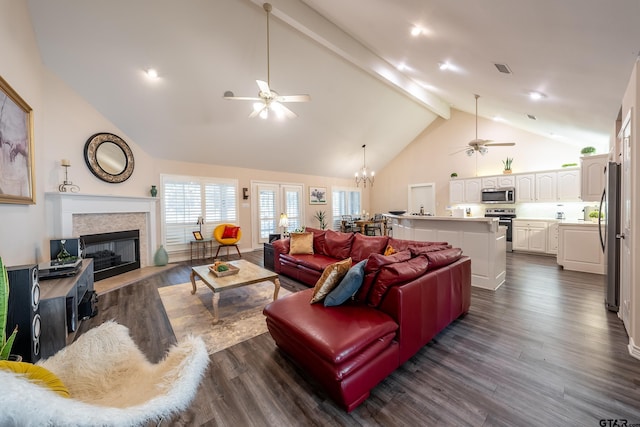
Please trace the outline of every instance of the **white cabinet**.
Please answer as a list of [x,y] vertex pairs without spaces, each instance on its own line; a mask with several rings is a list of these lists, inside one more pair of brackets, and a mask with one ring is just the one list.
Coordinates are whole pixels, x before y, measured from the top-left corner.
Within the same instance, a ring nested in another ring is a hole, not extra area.
[[579,169],[569,169],[567,170],[561,170],[557,172],[557,201],[581,201],[581,175]]
[[524,220],[513,220],[513,233],[512,238],[513,242],[513,250],[518,250],[532,252],[543,253],[547,252],[547,229],[548,225],[546,221]]
[[482,188],[502,188],[515,187],[515,176],[507,174],[506,175],[492,176],[482,178]]
[[601,248],[599,239],[598,228],[597,224],[569,224],[561,223],[559,226],[558,250],[557,263],[567,270],[579,271],[600,274],[605,274],[606,268],[605,257]]
[[558,239],[559,225],[556,221],[551,223],[548,223],[547,234],[547,248],[546,253],[551,254],[558,254]]
[[481,191],[482,187],[480,178],[475,178],[473,179],[465,179],[464,188],[465,199],[465,203],[481,203]]
[[516,202],[531,202],[535,201],[535,174],[520,174],[515,176],[515,194]]
[[450,181],[450,204],[473,203],[481,203],[482,178],[471,178],[469,179],[458,179]]
[[605,170],[608,161],[608,157],[607,153],[602,155],[587,156],[581,158],[581,195],[583,201],[599,201],[606,184],[604,179],[606,179]]
[[556,172],[543,172],[541,173],[535,173],[535,201],[544,202],[557,202],[557,176]]

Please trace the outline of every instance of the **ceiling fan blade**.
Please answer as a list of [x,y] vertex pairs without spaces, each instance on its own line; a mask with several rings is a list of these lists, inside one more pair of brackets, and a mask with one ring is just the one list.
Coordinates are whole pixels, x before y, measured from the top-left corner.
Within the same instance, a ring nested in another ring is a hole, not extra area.
[[271,95],[271,91],[267,82],[260,80],[256,80],[256,82],[261,92],[268,96],[270,96]]
[[499,143],[494,142],[485,144],[487,146],[514,146],[515,144],[515,142],[511,142]]
[[469,150],[470,147],[465,147],[463,148],[462,148],[449,154],[450,155],[454,155]]
[[253,97],[247,97],[229,96],[224,96],[223,98],[227,100],[232,100],[251,101],[262,101],[262,99],[261,98]]
[[279,102],[275,101],[270,104],[270,107],[279,117],[294,118],[298,116],[291,110]]
[[292,95],[278,96],[277,101],[280,102],[309,102],[311,99],[310,95],[306,94],[302,94],[304,95]]

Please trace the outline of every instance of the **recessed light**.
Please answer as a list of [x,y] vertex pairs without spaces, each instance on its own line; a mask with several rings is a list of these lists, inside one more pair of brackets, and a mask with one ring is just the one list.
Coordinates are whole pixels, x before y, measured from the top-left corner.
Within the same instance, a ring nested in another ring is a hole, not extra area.
[[498,122],[507,122],[507,120],[499,116],[494,116],[493,119],[493,121]]
[[447,62],[439,62],[438,65],[439,69],[442,70],[447,70],[451,68],[451,64]]
[[540,92],[536,91],[530,91],[529,93],[529,97],[533,100],[539,100],[547,97],[546,96],[546,95]]
[[156,69],[152,68],[148,68],[145,72],[148,78],[152,79],[156,79],[159,77],[158,72]]
[[400,63],[397,67],[398,70],[401,71],[409,70],[409,67],[404,63]]
[[415,26],[411,28],[410,32],[412,36],[416,37],[423,33],[423,29],[417,26]]

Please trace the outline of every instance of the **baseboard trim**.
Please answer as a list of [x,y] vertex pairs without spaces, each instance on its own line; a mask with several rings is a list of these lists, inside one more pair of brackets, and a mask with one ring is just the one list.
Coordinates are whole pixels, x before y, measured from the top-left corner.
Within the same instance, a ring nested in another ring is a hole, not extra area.
[[640,347],[636,346],[633,339],[630,336],[628,348],[629,350],[629,354],[633,357],[640,360]]

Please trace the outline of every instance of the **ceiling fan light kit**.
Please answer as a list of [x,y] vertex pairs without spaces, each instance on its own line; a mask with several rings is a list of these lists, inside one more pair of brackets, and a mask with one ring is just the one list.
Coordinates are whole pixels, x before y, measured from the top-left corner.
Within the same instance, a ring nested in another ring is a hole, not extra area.
[[258,97],[237,97],[230,91],[226,91],[223,96],[224,99],[231,100],[254,101],[253,108],[253,112],[248,116],[251,118],[258,116],[263,119],[267,119],[270,112],[274,113],[277,118],[294,118],[298,116],[282,103],[292,102],[306,102],[310,101],[310,96],[306,94],[302,95],[280,95],[270,88],[270,41],[269,18],[272,8],[271,3],[263,3],[263,9],[265,10],[267,18],[267,35],[266,39],[267,43],[267,81],[256,80],[259,90]]

